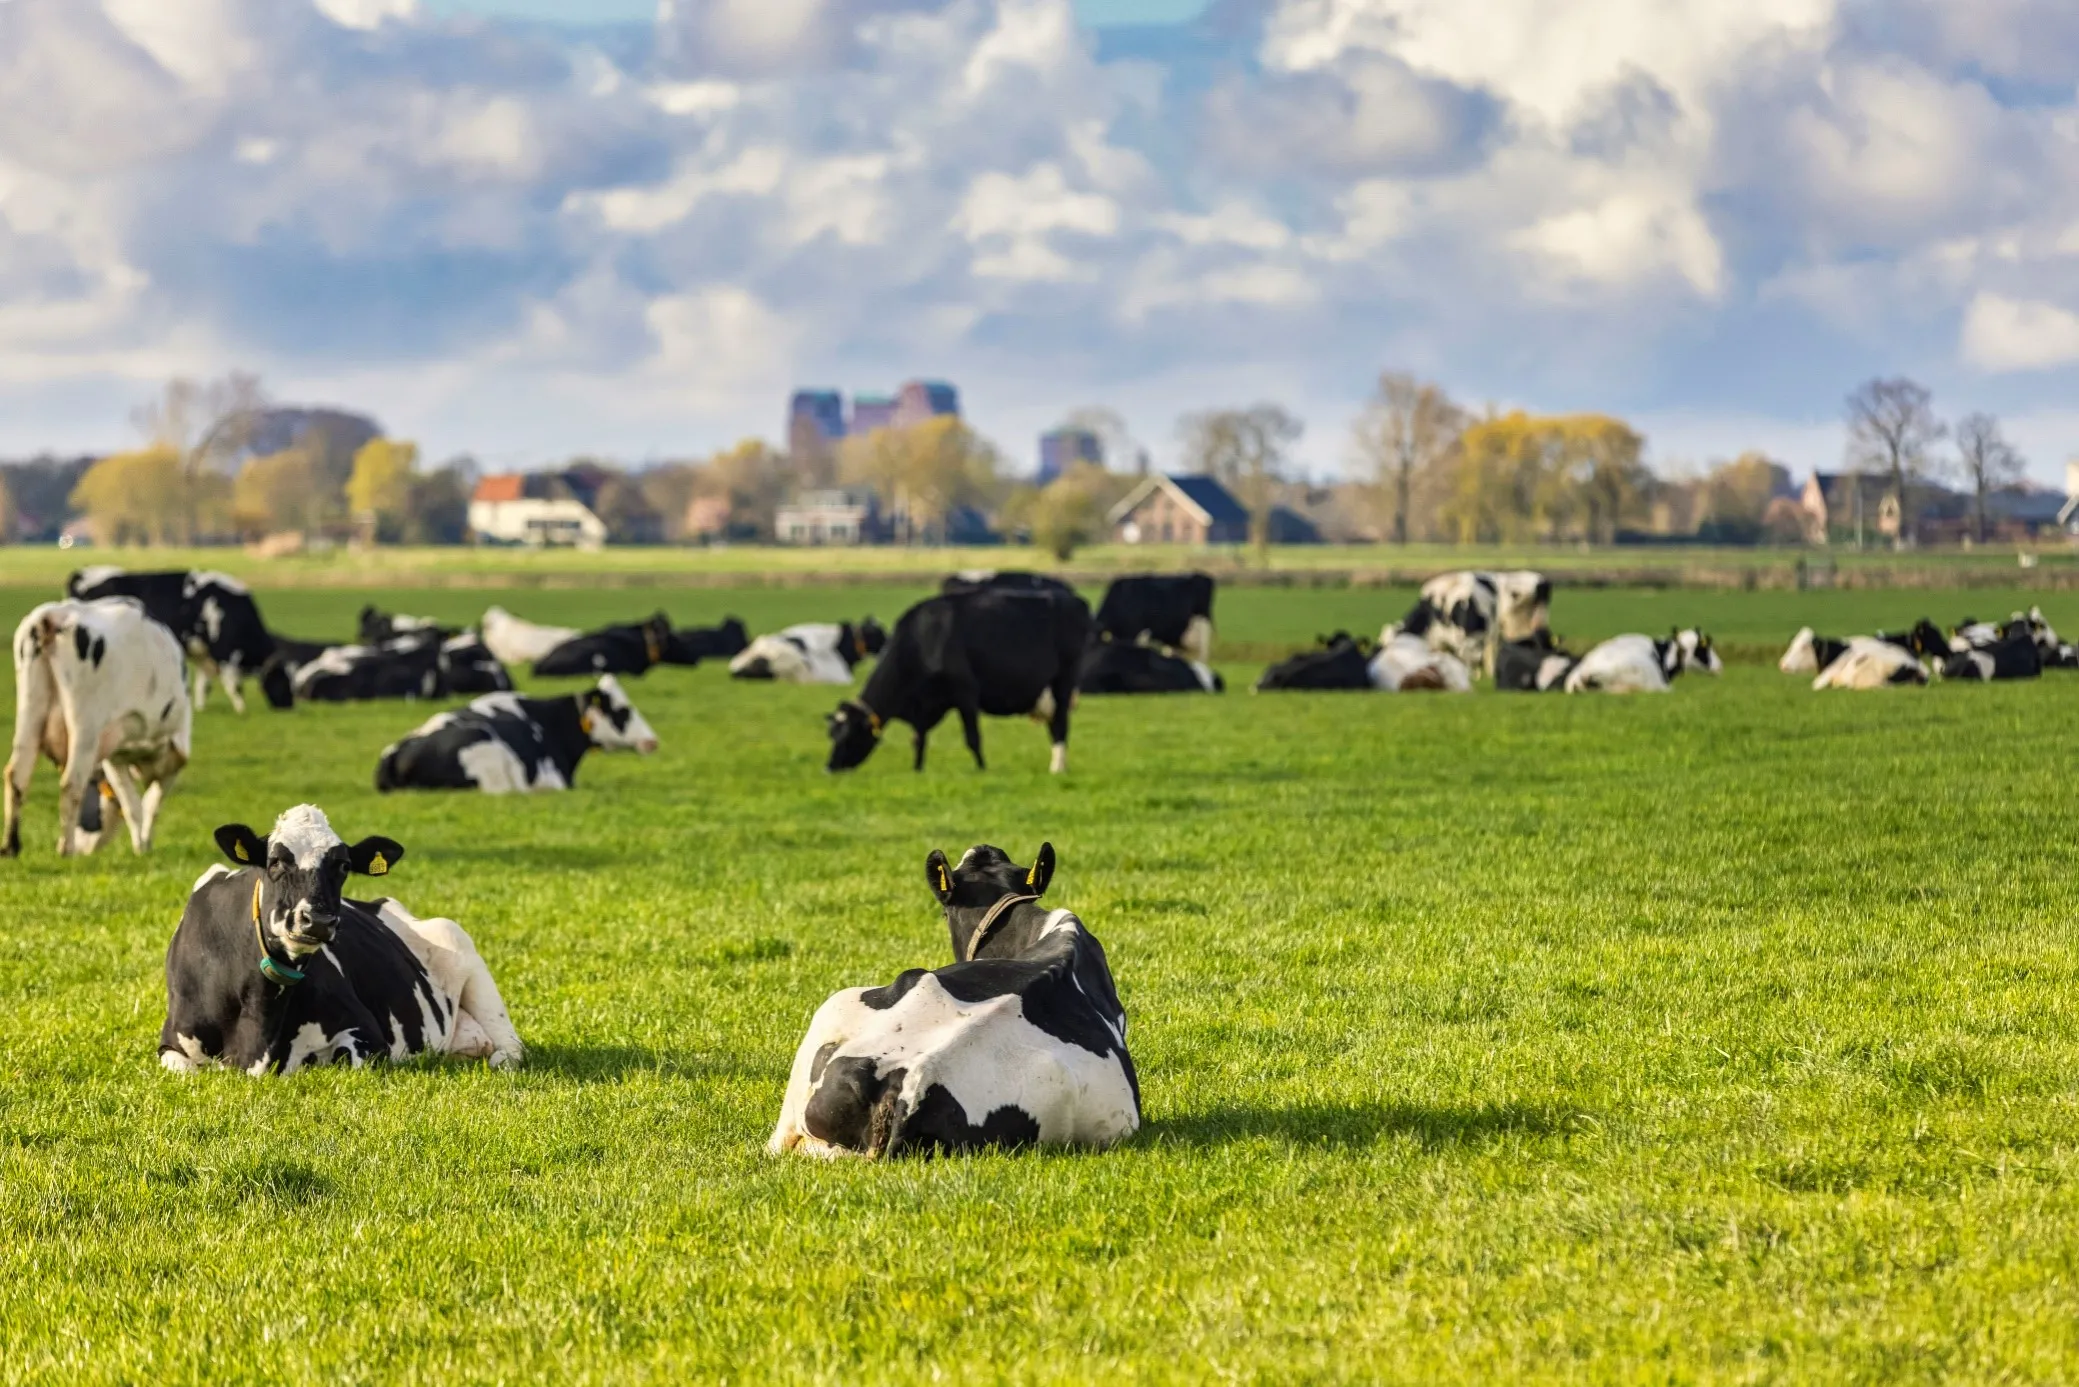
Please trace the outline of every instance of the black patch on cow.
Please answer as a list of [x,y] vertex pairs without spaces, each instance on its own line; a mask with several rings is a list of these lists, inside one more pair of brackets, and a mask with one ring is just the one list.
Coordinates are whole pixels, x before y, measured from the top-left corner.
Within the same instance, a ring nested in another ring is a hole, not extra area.
[[[878,1154],[888,1145],[888,1133],[899,1122],[900,1086],[907,1072],[899,1068],[884,1078],[877,1076],[877,1062],[869,1057],[846,1056],[829,1061],[820,1083],[804,1107],[803,1128],[819,1140],[849,1149]],[[876,1124],[880,1127],[880,1142],[873,1141]]]
[[1037,1120],[1016,1105],[1006,1105],[989,1112],[980,1124],[972,1124],[954,1096],[941,1085],[931,1083],[901,1124],[898,1140],[884,1154],[893,1155],[911,1151],[940,1150],[955,1152],[986,1147],[1016,1148],[1037,1144],[1041,1136]]
[[812,1061],[809,1079],[812,1084],[819,1080],[831,1056],[840,1048],[841,1042],[831,1041],[820,1047]]
[[92,638],[87,628],[77,624],[74,628],[74,642],[78,660],[87,661]]
[[98,669],[102,662],[106,651],[106,642],[104,637],[96,636],[92,644],[91,655],[91,664]]
[[1370,649],[1345,632],[1323,638],[1319,649],[1301,652],[1266,669],[1256,684],[1256,691],[1333,690],[1368,690],[1372,688],[1369,667]]
[[904,971],[888,986],[866,990],[859,999],[864,1005],[877,1010],[886,1010],[896,1005],[930,970],[919,968]]

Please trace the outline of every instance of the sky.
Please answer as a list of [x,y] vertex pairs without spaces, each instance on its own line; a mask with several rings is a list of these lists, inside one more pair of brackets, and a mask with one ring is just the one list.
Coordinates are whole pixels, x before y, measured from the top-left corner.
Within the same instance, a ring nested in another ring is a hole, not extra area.
[[1036,434],[1079,406],[1113,407],[1164,461],[1189,410],[1277,400],[1307,422],[1297,460],[1318,476],[1350,464],[1349,428],[1382,370],[1413,370],[1472,406],[1617,413],[1641,428],[1664,471],[1761,447],[1801,472],[1839,464],[1843,397],[1875,374],[1920,378],[1946,417],[1994,412],[2047,482],[2079,445],[2079,5],[2048,0],[1215,0],[1205,11],[1164,0],[0,0],[0,456],[131,443],[132,408],[171,377],[257,371],[277,399],[362,408],[436,458],[467,450],[488,466],[538,466],[581,453],[640,463],[782,434],[786,395],[799,385],[882,392],[919,375],[955,381],[974,423],[1028,467]]

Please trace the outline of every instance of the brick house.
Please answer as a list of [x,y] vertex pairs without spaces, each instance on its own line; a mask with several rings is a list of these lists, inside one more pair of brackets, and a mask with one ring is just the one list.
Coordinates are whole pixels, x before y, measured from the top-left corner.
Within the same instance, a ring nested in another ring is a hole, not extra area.
[[1155,474],[1142,482],[1108,513],[1108,523],[1113,537],[1121,543],[1162,543],[1198,546],[1246,542],[1249,536],[1249,514],[1227,489],[1212,476]]

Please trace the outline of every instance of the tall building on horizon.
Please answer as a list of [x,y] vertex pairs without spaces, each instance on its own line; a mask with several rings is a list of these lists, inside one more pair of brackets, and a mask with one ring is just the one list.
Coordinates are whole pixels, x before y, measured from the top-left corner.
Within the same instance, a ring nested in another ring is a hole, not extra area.
[[864,435],[878,429],[893,426],[899,405],[895,397],[879,394],[854,394],[849,429],[851,434]]
[[898,391],[893,422],[897,427],[909,427],[939,416],[959,417],[960,412],[957,390],[950,384],[940,381],[913,380],[904,384]]
[[807,456],[832,450],[847,434],[842,392],[829,389],[804,389],[795,391],[789,403],[787,427],[788,451],[795,456]]
[[1064,426],[1042,434],[1039,439],[1039,465],[1036,479],[1039,486],[1046,486],[1079,461],[1104,466],[1105,458],[1102,440],[1091,430]]

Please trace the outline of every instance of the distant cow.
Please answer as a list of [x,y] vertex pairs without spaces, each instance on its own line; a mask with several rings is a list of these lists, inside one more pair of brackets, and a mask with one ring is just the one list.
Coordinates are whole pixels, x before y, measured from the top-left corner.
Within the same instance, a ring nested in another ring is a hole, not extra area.
[[641,675],[664,660],[665,648],[671,634],[670,618],[660,611],[644,622],[604,627],[563,642],[536,660],[532,671],[538,676]]
[[1382,645],[1369,663],[1368,672],[1372,688],[1387,692],[1416,692],[1421,691],[1467,693],[1472,687],[1471,673],[1466,664],[1450,652],[1432,648],[1421,637],[1403,632]]
[[1100,640],[1088,647],[1077,684],[1082,694],[1142,694],[1184,692],[1223,692],[1225,685],[1217,673],[1204,665],[1148,646]]
[[5,772],[4,836],[0,836],[0,855],[15,856],[20,852],[20,816],[39,753],[61,766],[58,853],[64,857],[99,846],[105,808],[99,786],[121,807],[136,853],[149,850],[160,803],[191,755],[191,712],[181,651],[172,633],[133,599],[49,602],[33,609],[17,627],[12,648],[15,671],[15,732]]
[[936,850],[926,860],[927,880],[944,909],[955,962],[935,970],[911,969],[885,987],[846,989],[819,1007],[796,1054],[769,1152],[874,1158],[1036,1144],[1106,1146],[1134,1133],[1141,1117],[1137,1074],[1126,1046],[1127,1020],[1100,943],[1071,911],[1038,905],[1054,871],[1054,849],[1043,844],[1031,869],[1020,867],[995,846],[974,846],[954,865]]
[[570,789],[581,759],[592,750],[632,750],[645,755],[658,749],[657,736],[610,674],[585,693],[551,698],[528,698],[499,693],[476,699],[466,709],[438,714],[380,754],[374,782],[378,792],[400,789],[475,790],[493,794]]
[[486,609],[479,626],[484,643],[500,661],[509,666],[530,664],[567,642],[584,634],[576,628],[540,625],[514,616],[501,607],[495,605]]
[[1892,641],[1866,637],[1849,639],[1837,652],[1829,649],[1831,642],[1821,642],[1817,653],[1830,656],[1813,681],[1813,690],[1836,689],[1864,690],[1899,685],[1925,685],[1930,680],[1927,669],[1912,651]]
[[2039,677],[2043,667],[2041,650],[2032,634],[2024,627],[1996,644],[1955,653],[1943,665],[1942,674],[1945,679],[1960,680],[2001,681]]
[[372,646],[403,638],[431,635],[446,639],[460,634],[461,628],[443,625],[433,618],[386,613],[369,603],[361,609],[358,618],[359,644]]
[[1017,570],[969,570],[946,577],[941,584],[941,593],[954,593],[989,588],[1023,591],[1046,591],[1076,596],[1073,586],[1061,579],[1049,575]]
[[290,680],[297,700],[309,702],[338,702],[392,699],[431,699],[444,695],[440,644],[431,638],[403,638],[377,646],[349,645],[330,647],[299,667]]
[[271,632],[272,652],[259,670],[258,677],[264,694],[271,706],[282,710],[295,704],[294,682],[296,674],[306,665],[318,659],[335,646],[336,642],[308,641]]
[[732,678],[815,684],[849,685],[853,682],[855,666],[867,657],[880,655],[887,642],[887,632],[870,616],[857,623],[801,623],[755,639],[737,653],[728,665]]
[[1084,650],[1090,642],[1091,620],[1088,606],[1080,597],[986,589],[927,598],[903,614],[859,696],[842,703],[828,721],[832,745],[827,770],[848,770],[862,763],[878,747],[886,722],[902,720],[914,728],[914,768],[922,771],[929,732],[951,711],[960,714],[966,743],[978,768],[984,767],[979,715],[1006,716],[1028,715],[1048,723],[1052,745],[1051,771],[1066,770],[1070,713]]
[[283,812],[265,839],[241,823],[217,829],[215,842],[239,867],[212,866],[196,881],[166,955],[167,1013],[158,1048],[164,1068],[186,1074],[214,1062],[258,1076],[341,1062],[356,1066],[378,1059],[401,1061],[422,1052],[483,1059],[496,1068],[519,1064],[524,1051],[492,976],[467,933],[450,918],[417,919],[394,899],[350,900],[342,895],[349,873],[386,877],[405,855],[401,844],[375,835],[348,847],[316,806],[305,804]]
[[1548,626],[1551,584],[1544,575],[1530,571],[1457,571],[1436,576],[1422,585],[1416,604],[1400,622],[1387,625],[1379,637],[1382,647],[1400,633],[1420,637],[1435,649],[1452,654],[1473,670],[1486,667],[1489,644],[1528,639]]
[[1567,676],[1564,687],[1567,693],[1596,692],[1625,693],[1670,691],[1672,680],[1687,669],[1717,675],[1723,667],[1708,635],[1694,629],[1684,629],[1661,641],[1641,635],[1624,635],[1607,640],[1590,650]]
[[1785,673],[1820,673],[1846,652],[1854,640],[1869,640],[1887,644],[1920,657],[1938,660],[1945,658],[1951,649],[1949,640],[1925,617],[1906,633],[1878,632],[1873,636],[1842,639],[1819,636],[1810,625],[1800,629],[1779,660],[1779,670]]
[[1346,691],[1373,689],[1370,665],[1375,651],[1346,632],[1339,631],[1332,636],[1319,638],[1316,649],[1300,652],[1266,669],[1255,686],[1256,691]]
[[1980,623],[1968,617],[1958,628],[1942,658],[1946,660],[1948,654],[1977,650],[1989,650],[2025,634],[2036,645],[2041,668],[2064,668],[2079,664],[2072,647],[2062,643],[2043,615],[2039,607],[2033,607],[2027,612],[2015,611],[2004,624]]
[[1130,575],[1111,581],[1095,617],[1095,630],[1101,637],[1131,643],[1144,639],[1176,650],[1201,663],[1210,663],[1214,636],[1212,611],[1216,583],[1209,574],[1197,573],[1180,575]]
[[205,571],[170,571],[134,574],[113,566],[94,566],[73,573],[67,580],[67,595],[80,601],[124,596],[138,600],[151,618],[170,629],[195,664],[192,700],[196,712],[203,706],[209,677],[217,678],[237,713],[246,711],[241,686],[244,675],[258,672],[272,653],[272,641],[246,584],[225,574]]
[[1540,630],[1525,640],[1499,642],[1495,648],[1494,681],[1497,689],[1503,691],[1550,692],[1560,690],[1577,660],[1556,644],[1549,630]]
[[704,659],[733,657],[745,649],[749,642],[747,631],[741,620],[731,615],[717,628],[673,628],[665,642],[662,663],[678,666],[696,666]]

